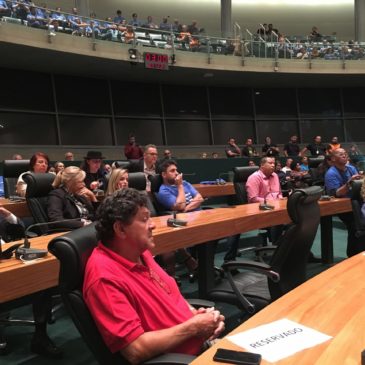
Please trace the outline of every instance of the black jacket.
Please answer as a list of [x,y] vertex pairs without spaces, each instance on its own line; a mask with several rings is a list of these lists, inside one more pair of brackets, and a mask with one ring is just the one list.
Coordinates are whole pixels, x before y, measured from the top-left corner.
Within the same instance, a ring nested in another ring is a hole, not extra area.
[[[55,221],[68,219],[72,219],[80,217],[79,212],[73,200],[70,195],[65,189],[61,188],[57,188],[49,193],[48,197],[47,212],[49,221]],[[94,216],[96,207],[97,207],[98,203],[91,203],[89,200],[82,196],[74,195],[75,198],[82,203],[83,203],[89,212],[88,220],[94,220]],[[61,223],[57,225],[59,229],[60,228],[75,229],[83,226],[83,222],[79,221],[72,221],[68,222]]]

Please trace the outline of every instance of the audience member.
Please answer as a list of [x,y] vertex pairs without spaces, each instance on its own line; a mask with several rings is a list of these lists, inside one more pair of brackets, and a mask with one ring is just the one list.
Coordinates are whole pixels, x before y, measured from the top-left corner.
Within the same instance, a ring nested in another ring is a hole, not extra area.
[[291,187],[296,189],[308,187],[308,185],[306,181],[306,179],[308,175],[308,171],[302,171],[301,168],[300,164],[301,163],[293,161],[291,165],[291,169],[290,176]]
[[333,138],[332,136],[331,143],[328,144],[327,149],[327,153],[331,153],[336,150],[336,149],[341,148],[341,145],[338,141],[338,137],[334,136]]
[[242,157],[253,157],[258,156],[258,154],[254,146],[253,145],[253,140],[250,138],[249,137],[246,141],[246,142],[242,149]]
[[41,173],[46,173],[48,170],[50,161],[48,156],[44,153],[40,152],[37,152],[31,157],[30,162],[30,170],[21,174],[18,179],[16,187],[16,194],[22,197],[25,197],[27,185],[24,181],[23,179],[23,175],[28,172]]
[[66,152],[65,155],[65,160],[68,161],[74,161],[74,156],[72,152]]
[[174,33],[180,33],[182,30],[182,25],[180,24],[178,19],[174,19],[174,21],[172,25],[172,29]]
[[112,172],[109,179],[108,186],[106,193],[108,195],[112,195],[115,191],[123,189],[128,188],[128,170],[124,169],[117,168],[112,171]]
[[144,147],[143,159],[136,163],[132,163],[129,168],[129,172],[144,172],[146,179],[146,191],[150,193],[150,181],[148,176],[153,175],[159,172],[159,167],[157,163],[158,153],[156,145],[152,144],[149,144]]
[[101,190],[105,192],[107,188],[107,181],[105,177],[105,173],[102,165],[104,157],[100,151],[88,151],[80,168],[86,172],[85,183],[87,189],[94,191]]
[[80,220],[72,220],[67,222],[59,223],[58,226],[66,229],[75,229],[90,224],[94,219],[95,208],[97,207],[98,203],[96,198],[92,191],[85,187],[84,181],[86,176],[86,173],[78,167],[70,166],[58,173],[53,183],[54,190],[49,193],[47,205],[47,211],[48,217],[50,222],[80,218]]
[[300,167],[301,171],[305,172],[306,170],[308,173],[309,169],[309,163],[308,158],[307,156],[303,156],[301,159],[301,162]]
[[[249,204],[258,202],[263,203],[267,200],[277,200],[282,198],[281,188],[278,175],[274,172],[275,168],[275,159],[271,157],[262,157],[259,170],[250,175],[247,180],[246,187]],[[284,228],[283,224],[278,226],[268,228],[271,242],[275,243],[282,234]]]
[[262,155],[265,156],[271,157],[275,157],[279,155],[279,149],[276,144],[273,144],[270,137],[269,136],[265,138],[265,143],[262,148]]
[[172,26],[168,21],[168,17],[164,17],[163,16],[162,21],[160,24],[159,29],[165,31],[171,31],[172,27]]
[[348,153],[349,157],[354,164],[355,164],[359,161],[361,153],[356,144],[352,144],[349,149]]
[[161,165],[161,171],[163,182],[158,193],[155,195],[159,203],[168,210],[171,210],[181,212],[186,212],[200,209],[201,204],[204,200],[200,193],[189,183],[183,179],[183,173],[178,173],[176,161],[168,160]]
[[282,169],[282,170],[287,176],[290,175],[291,169],[292,171],[291,167],[292,163],[293,163],[293,159],[292,158],[288,158],[285,163],[285,165]]
[[311,31],[309,35],[308,34],[308,39],[312,42],[317,42],[321,40],[322,39],[322,35],[319,32],[317,27],[315,26],[313,26]]
[[311,156],[315,156],[326,155],[326,145],[322,143],[322,140],[320,135],[316,136],[315,135],[313,143],[309,144],[301,150],[301,155],[303,155],[308,151],[310,152]]
[[[332,152],[331,155],[332,166],[327,170],[325,177],[325,185],[327,194],[339,198],[346,197],[350,197],[351,185],[351,181],[363,178],[358,173],[355,167],[347,164],[348,160],[347,152],[344,149],[340,148]],[[338,216],[346,226],[348,232],[347,247],[347,253],[348,257],[352,256],[364,250],[364,242],[362,242],[356,237],[355,233],[354,218],[352,212],[338,214]]]
[[253,166],[257,166],[255,162],[256,161],[250,160],[248,162],[248,166],[255,167]]
[[218,159],[219,158],[219,154],[216,152],[212,152],[212,158],[214,159]]
[[285,157],[289,157],[299,156],[300,154],[300,149],[298,143],[298,137],[295,135],[294,135],[290,137],[290,141],[284,146],[284,153]]
[[18,154],[14,154],[12,157],[12,160],[22,160],[23,159],[22,155]]
[[54,164],[55,174],[58,174],[58,172],[63,171],[65,167],[63,163],[63,162],[58,161]]
[[124,189],[105,199],[98,211],[97,235],[100,241],[88,261],[86,268],[83,292],[85,300],[103,338],[110,351],[114,353],[119,351],[130,363],[141,363],[159,354],[167,352],[194,354],[201,353],[204,340],[216,338],[224,329],[224,317],[213,308],[194,310],[181,295],[174,280],[165,273],[154,260],[150,252],[154,245],[152,232],[155,227],[150,217],[145,196],[134,189]]
[[11,17],[11,10],[8,6],[6,1],[4,0],[0,0],[0,17],[5,16],[9,17],[10,15]]
[[147,21],[141,26],[144,28],[154,29],[158,29],[158,25],[156,25],[153,21],[153,19],[151,15],[150,14],[147,18]]
[[122,12],[121,10],[117,10],[116,13],[117,14],[114,18],[113,21],[115,24],[119,24],[122,23],[123,19],[124,20],[126,19],[122,16]]
[[124,153],[126,158],[129,159],[141,159],[143,156],[143,151],[142,147],[138,144],[136,143],[136,139],[134,135],[132,134],[130,134],[128,138],[128,142],[124,147]]
[[133,13],[132,15],[132,19],[129,21],[128,25],[130,25],[134,27],[139,27],[141,26],[141,22],[138,18],[138,14],[137,13]]
[[240,157],[241,153],[240,149],[235,142],[235,139],[231,137],[228,140],[228,144],[226,148],[225,147],[225,151],[227,158]]

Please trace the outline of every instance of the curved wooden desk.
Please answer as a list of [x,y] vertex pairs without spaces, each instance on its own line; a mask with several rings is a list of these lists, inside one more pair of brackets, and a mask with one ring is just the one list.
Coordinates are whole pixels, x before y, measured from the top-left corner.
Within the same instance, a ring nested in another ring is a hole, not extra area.
[[[238,333],[279,319],[286,318],[317,330],[333,337],[332,339],[324,343],[302,351],[283,360],[273,363],[262,360],[261,365],[275,364],[280,365],[308,365],[361,364],[361,353],[365,348],[365,283],[364,279],[365,269],[365,257],[363,253],[346,260],[321,273],[290,292],[265,308],[238,327],[231,334]],[[243,351],[245,350],[223,338],[220,342],[193,361],[191,365],[218,365],[212,360],[217,347]]]
[[10,211],[18,217],[21,218],[26,217],[30,217],[31,215],[28,208],[26,201],[12,201],[8,199],[4,198],[0,198],[0,206],[2,206],[6,209]]
[[198,191],[204,198],[213,197],[226,196],[231,195],[235,195],[235,191],[234,188],[233,183],[229,182],[223,185],[216,184],[218,185],[198,184],[193,184],[194,188],[198,190]]
[[[286,208],[286,200],[273,202],[276,210],[270,211],[260,211],[257,204],[250,204],[234,207],[222,208],[193,212],[185,214],[178,214],[178,217],[188,220],[188,226],[180,228],[167,227],[166,222],[169,216],[152,218],[157,226],[153,233],[156,245],[153,253],[158,254],[225,237],[235,234],[273,225],[289,223],[290,221]],[[58,276],[59,264],[55,257],[49,253],[48,257],[30,265],[26,265],[14,258],[0,262],[0,303],[24,296],[46,288],[58,285]],[[205,245],[199,245],[199,255],[203,258],[199,267],[203,273],[200,277],[199,287],[201,291],[201,298],[209,285],[213,283],[213,270],[214,252]],[[351,211],[350,199],[334,199],[330,201],[320,202],[321,215],[330,218],[332,214]],[[31,240],[31,247],[47,248],[48,242],[54,237],[63,233],[53,234],[53,235],[37,237]],[[332,241],[321,244],[332,246]],[[12,244],[5,244],[5,248]]]

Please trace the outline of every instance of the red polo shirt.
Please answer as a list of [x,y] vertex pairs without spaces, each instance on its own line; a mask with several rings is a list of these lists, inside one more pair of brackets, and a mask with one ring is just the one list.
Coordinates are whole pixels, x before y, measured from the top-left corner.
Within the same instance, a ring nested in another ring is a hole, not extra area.
[[[146,251],[141,255],[145,265],[132,263],[99,243],[98,247],[94,249],[86,267],[83,292],[86,303],[106,344],[112,353],[122,350],[144,333],[168,328],[184,322],[193,316],[186,301],[182,296],[173,278],[168,275],[154,260],[150,252]],[[200,338],[192,338],[173,350],[172,352],[196,355],[200,352],[204,340]]]

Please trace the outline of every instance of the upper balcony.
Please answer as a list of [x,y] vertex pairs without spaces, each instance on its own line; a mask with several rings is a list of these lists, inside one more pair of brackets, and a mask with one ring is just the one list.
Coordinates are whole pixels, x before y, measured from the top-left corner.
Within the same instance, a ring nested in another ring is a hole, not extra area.
[[[1,66],[40,70],[58,73],[73,73],[115,78],[167,83],[172,82],[208,84],[268,86],[272,85],[291,86],[295,83],[305,87],[319,84],[323,86],[352,86],[363,85],[365,72],[365,45],[336,42],[335,38],[304,39],[299,37],[284,38],[274,32],[270,34],[253,34],[248,30],[242,31],[236,28],[235,36],[232,40],[204,35],[192,35],[185,32],[176,33],[169,31],[122,26],[98,20],[83,17],[78,25],[73,25],[65,21],[38,20],[34,19],[23,20],[12,17],[3,17],[0,26],[0,36]],[[169,67],[170,73],[144,68],[145,56],[148,52],[164,55],[168,65],[162,66],[156,63],[155,67]]]

